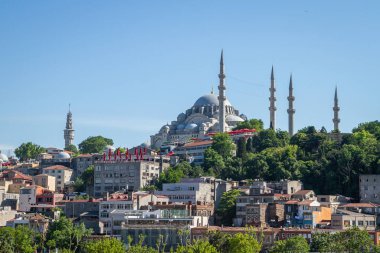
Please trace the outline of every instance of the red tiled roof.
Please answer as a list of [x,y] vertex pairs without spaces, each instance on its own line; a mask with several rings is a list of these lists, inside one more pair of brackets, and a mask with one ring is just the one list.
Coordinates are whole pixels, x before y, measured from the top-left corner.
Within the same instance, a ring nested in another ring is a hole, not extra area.
[[70,168],[60,165],[55,165],[51,166],[48,167],[42,169],[44,170],[71,170]]
[[379,204],[371,203],[348,203],[346,204],[341,205],[338,207],[358,207],[369,208],[378,207],[380,206]]

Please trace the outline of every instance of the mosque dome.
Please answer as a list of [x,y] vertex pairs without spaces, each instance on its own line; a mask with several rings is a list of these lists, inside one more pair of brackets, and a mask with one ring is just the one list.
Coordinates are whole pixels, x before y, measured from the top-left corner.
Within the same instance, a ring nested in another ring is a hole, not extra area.
[[57,154],[56,158],[59,159],[69,159],[70,157],[71,156],[67,153],[65,152],[61,152]]
[[182,130],[186,127],[185,126],[184,124],[180,124],[178,125],[177,126],[177,130]]
[[198,127],[198,125],[194,123],[190,123],[186,125],[185,130],[185,131],[188,130],[186,131],[196,130]]
[[[197,100],[194,104],[194,107],[200,107],[208,105],[214,105],[219,106],[219,103],[218,96],[217,96],[214,94],[209,94],[202,96],[199,98]],[[231,103],[226,99],[225,103],[227,106],[231,106]]]
[[234,115],[228,115],[226,118],[226,122],[242,122],[245,120],[240,117],[235,115]]
[[171,128],[167,125],[165,125],[160,129],[160,133],[168,133],[170,129]]
[[4,154],[0,153],[0,160],[2,160],[4,162],[8,162],[9,161],[7,156]]

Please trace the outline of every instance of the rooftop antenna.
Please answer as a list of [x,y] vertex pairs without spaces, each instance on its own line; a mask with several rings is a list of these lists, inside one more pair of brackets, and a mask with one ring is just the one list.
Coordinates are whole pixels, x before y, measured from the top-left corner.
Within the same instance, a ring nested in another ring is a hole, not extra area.
[[69,102],[69,113],[71,110],[71,104]]
[[211,84],[211,94],[214,94],[214,86],[215,85]]

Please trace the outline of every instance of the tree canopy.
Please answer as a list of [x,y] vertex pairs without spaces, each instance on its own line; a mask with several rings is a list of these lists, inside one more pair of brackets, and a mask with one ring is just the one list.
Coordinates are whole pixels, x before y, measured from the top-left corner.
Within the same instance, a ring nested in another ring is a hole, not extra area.
[[38,145],[31,142],[26,142],[28,143],[22,143],[19,147],[15,149],[15,155],[22,161],[26,161],[30,159],[35,159],[37,158],[39,154],[46,152],[46,149]]
[[100,136],[92,136],[90,137],[89,137],[83,141],[78,145],[80,153],[84,154],[87,153],[102,153],[108,144],[109,145],[113,145],[113,140]]
[[223,225],[226,225],[231,226],[232,224],[232,220],[235,216],[236,204],[237,197],[240,196],[240,191],[235,189],[231,190],[223,193],[220,202],[219,206],[216,212],[220,217],[221,215],[221,221]]

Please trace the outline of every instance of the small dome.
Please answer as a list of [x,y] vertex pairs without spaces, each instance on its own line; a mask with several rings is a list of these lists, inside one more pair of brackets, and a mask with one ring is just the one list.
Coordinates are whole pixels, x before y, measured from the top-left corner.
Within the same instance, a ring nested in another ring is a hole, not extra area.
[[[194,104],[194,107],[200,107],[208,105],[214,105],[218,106],[219,105],[219,101],[217,96],[213,94],[207,94],[209,95],[205,95],[199,98],[198,99]],[[231,106],[231,103],[226,98],[225,105],[230,106]]]
[[170,129],[171,128],[167,125],[165,125],[160,129],[160,133],[168,133]]
[[0,160],[2,160],[4,162],[8,162],[9,161],[7,156],[4,154],[0,153]]
[[109,151],[110,148],[112,153],[113,152],[117,149],[116,148],[110,145],[107,145],[104,150],[105,153],[108,153]]
[[186,115],[184,113],[180,113],[177,117],[177,121],[180,122],[182,122],[186,119]]
[[70,157],[71,156],[67,153],[65,152],[61,152],[57,154],[56,158],[59,159],[69,159]]
[[194,123],[190,123],[186,125],[185,130],[186,131],[196,130],[198,127],[198,125]]
[[242,122],[245,120],[240,117],[235,115],[234,115],[228,115],[226,118],[226,122]]
[[184,124],[180,124],[177,126],[177,130],[182,130],[186,127],[185,126]]

